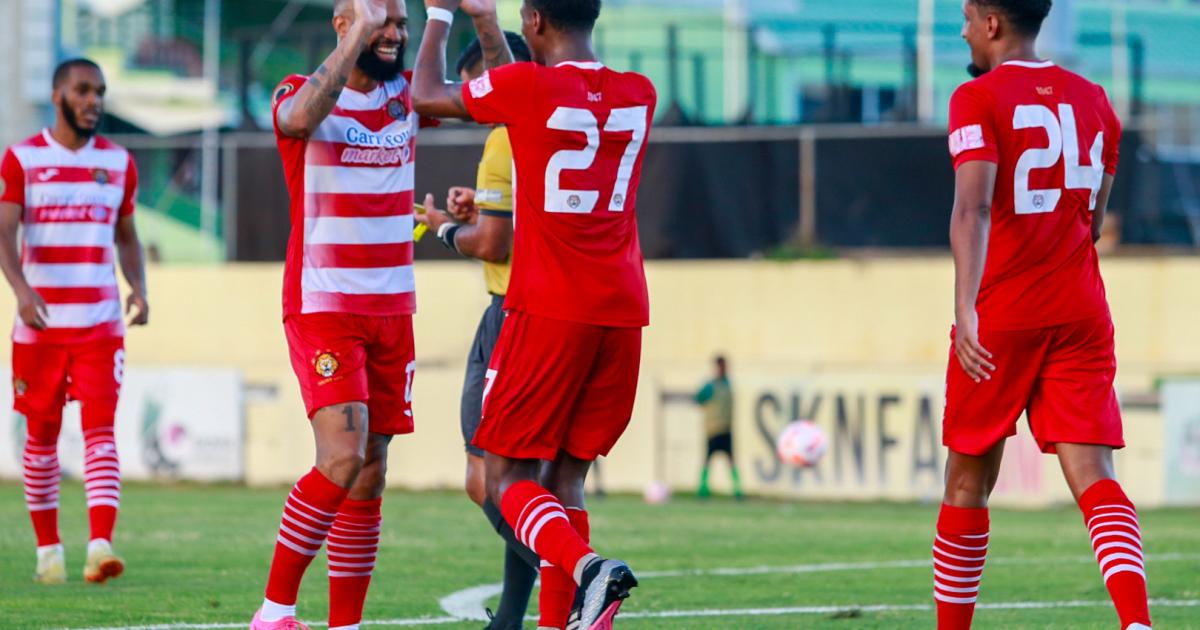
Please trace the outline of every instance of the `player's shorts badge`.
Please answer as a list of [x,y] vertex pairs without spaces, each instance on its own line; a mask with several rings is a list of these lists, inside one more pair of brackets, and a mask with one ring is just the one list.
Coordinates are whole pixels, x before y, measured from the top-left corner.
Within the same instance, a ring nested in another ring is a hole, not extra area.
[[98,168],[92,170],[92,176],[95,182],[101,185],[107,185],[110,181],[110,176],[107,170]]
[[394,119],[398,120],[407,116],[407,111],[403,102],[397,99],[394,99],[388,102],[387,107],[388,114]]
[[19,378],[14,378],[13,383],[13,388],[15,397],[20,397],[24,396],[27,390],[27,383],[23,379]]
[[325,352],[318,355],[314,363],[315,370],[318,375],[325,378],[329,378],[333,376],[340,367],[340,363],[332,353]]

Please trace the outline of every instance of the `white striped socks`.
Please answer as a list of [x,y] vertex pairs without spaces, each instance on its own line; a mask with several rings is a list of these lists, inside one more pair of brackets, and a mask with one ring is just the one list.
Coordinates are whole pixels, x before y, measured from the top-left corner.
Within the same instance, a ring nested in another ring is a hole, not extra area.
[[937,627],[941,630],[966,630],[970,628],[987,554],[989,535],[989,516],[986,508],[964,508],[943,504],[939,516],[933,550],[934,595],[937,611]]

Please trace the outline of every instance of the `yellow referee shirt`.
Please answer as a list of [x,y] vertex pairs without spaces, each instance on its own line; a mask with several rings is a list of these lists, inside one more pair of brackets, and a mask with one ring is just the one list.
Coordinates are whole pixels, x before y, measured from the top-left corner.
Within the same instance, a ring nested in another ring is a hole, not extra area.
[[[512,220],[513,210],[513,177],[512,150],[508,134],[504,127],[495,127],[487,138],[482,158],[478,167],[475,202],[482,215]],[[494,295],[506,295],[509,283],[511,268],[511,257],[504,263],[483,262],[487,291]]]

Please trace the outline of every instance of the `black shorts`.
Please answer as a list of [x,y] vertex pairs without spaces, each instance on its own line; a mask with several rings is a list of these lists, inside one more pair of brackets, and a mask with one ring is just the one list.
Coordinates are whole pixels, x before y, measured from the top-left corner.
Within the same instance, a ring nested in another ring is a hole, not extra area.
[[732,432],[727,432],[712,436],[708,439],[706,459],[712,457],[714,454],[722,452],[731,458],[733,454],[732,439]]
[[460,420],[466,453],[483,457],[484,451],[473,445],[472,441],[481,421],[483,394],[487,370],[505,318],[503,307],[504,296],[492,296],[492,302],[485,311],[478,326],[475,337],[468,355],[466,373],[461,402],[461,416]]

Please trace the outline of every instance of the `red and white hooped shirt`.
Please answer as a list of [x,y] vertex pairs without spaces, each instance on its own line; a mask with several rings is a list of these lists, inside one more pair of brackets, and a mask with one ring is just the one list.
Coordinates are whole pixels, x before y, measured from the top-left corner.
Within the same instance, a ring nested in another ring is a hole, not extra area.
[[123,336],[125,331],[115,269],[113,248],[117,218],[134,213],[138,178],[135,163],[126,149],[98,135],[76,152],[56,142],[47,129],[38,134],[8,148],[0,165],[0,201],[22,206],[21,267],[28,283],[46,301],[49,314],[47,330],[36,331],[16,318],[12,340],[17,343],[83,343],[97,339]]

